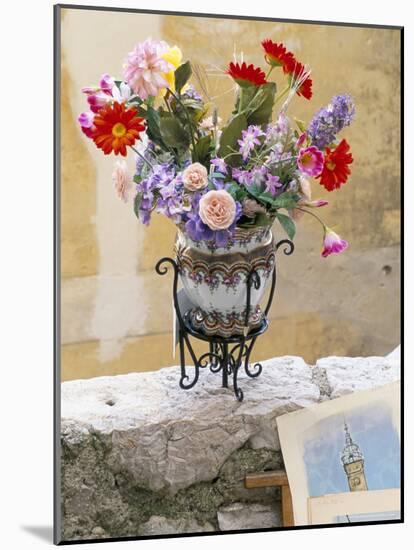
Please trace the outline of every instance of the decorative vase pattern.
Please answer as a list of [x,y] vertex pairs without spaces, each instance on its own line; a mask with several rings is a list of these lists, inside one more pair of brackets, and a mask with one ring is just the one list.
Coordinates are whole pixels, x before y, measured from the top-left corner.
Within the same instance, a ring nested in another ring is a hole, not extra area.
[[176,259],[182,283],[188,297],[194,305],[189,314],[193,327],[209,335],[227,337],[243,333],[245,326],[247,291],[247,278],[252,269],[256,270],[260,278],[260,287],[256,289],[254,284],[251,288],[251,304],[249,316],[249,331],[262,323],[263,313],[259,305],[270,280],[275,266],[275,252],[273,236],[270,226],[252,229],[237,228],[234,237],[226,247],[217,247],[205,242],[195,242],[182,230],[178,230],[175,246]]

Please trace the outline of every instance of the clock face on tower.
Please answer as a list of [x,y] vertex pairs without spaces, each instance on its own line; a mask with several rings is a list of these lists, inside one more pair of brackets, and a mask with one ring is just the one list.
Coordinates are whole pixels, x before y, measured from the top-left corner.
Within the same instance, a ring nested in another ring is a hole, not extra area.
[[350,491],[356,491],[367,490],[368,488],[365,476],[364,467],[364,458],[360,448],[352,439],[347,424],[344,424],[345,434],[345,443],[346,443],[341,455],[341,460],[348,479],[348,483]]

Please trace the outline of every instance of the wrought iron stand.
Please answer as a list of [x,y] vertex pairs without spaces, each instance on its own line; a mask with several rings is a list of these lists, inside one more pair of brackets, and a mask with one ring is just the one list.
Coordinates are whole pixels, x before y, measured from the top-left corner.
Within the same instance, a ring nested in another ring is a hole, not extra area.
[[[222,387],[229,388],[229,378],[232,374],[232,385],[237,400],[242,401],[244,396],[242,389],[238,387],[238,371],[243,366],[247,375],[252,378],[258,377],[262,371],[261,363],[255,363],[252,369],[249,363],[252,350],[258,337],[266,331],[268,327],[267,316],[271,306],[275,290],[277,277],[275,264],[272,276],[271,288],[262,322],[259,326],[249,331],[248,323],[251,304],[251,288],[259,289],[261,284],[260,276],[256,270],[252,269],[246,280],[247,290],[245,325],[243,334],[226,338],[218,336],[209,336],[193,327],[190,319],[189,312],[181,312],[178,300],[178,284],[179,268],[175,260],[169,257],[164,257],[157,262],[156,267],[157,274],[164,275],[168,272],[168,264],[172,265],[174,271],[173,288],[173,301],[178,323],[178,337],[180,356],[181,376],[179,384],[182,389],[188,390],[195,386],[199,378],[200,369],[209,367],[211,372],[215,373],[222,372]],[[198,358],[195,353],[190,340],[190,336],[209,343],[209,350]],[[275,253],[282,245],[286,245],[283,250],[286,255],[292,254],[294,249],[292,241],[284,239],[275,244]],[[194,365],[194,376],[191,381],[186,371],[186,348],[188,351]]]

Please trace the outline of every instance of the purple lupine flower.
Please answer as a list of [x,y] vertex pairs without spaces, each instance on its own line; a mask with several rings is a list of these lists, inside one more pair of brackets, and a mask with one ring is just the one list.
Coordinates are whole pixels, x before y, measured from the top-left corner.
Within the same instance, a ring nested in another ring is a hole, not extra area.
[[267,179],[265,183],[265,191],[269,193],[273,196],[275,196],[283,185],[280,181],[280,179],[278,176],[274,176],[268,173],[267,178]]
[[349,126],[353,119],[355,112],[355,106],[351,96],[346,94],[333,97],[329,105],[319,110],[310,122],[307,132],[311,138],[312,144],[322,150],[334,141],[338,132],[346,126]]
[[247,129],[242,131],[242,139],[238,141],[239,146],[239,151],[242,155],[243,160],[246,161],[249,157],[251,152],[255,146],[261,144],[259,137],[264,136],[265,134],[258,125],[250,125]]
[[211,160],[211,163],[219,173],[227,174],[227,165],[223,158],[216,157]]

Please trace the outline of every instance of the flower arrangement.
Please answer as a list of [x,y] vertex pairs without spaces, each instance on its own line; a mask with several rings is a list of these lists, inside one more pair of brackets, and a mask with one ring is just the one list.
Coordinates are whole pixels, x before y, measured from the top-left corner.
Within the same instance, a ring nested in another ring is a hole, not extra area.
[[[234,83],[235,105],[228,121],[223,124],[209,91],[207,74],[200,66],[182,61],[182,53],[177,46],[171,47],[166,42],[147,39],[128,54],[123,67],[123,79],[118,79],[106,74],[102,76],[98,86],[83,88],[90,108],[78,118],[83,133],[105,154],[125,155],[131,149],[136,158],[134,175],[129,177],[125,162],[117,162],[113,176],[114,186],[119,197],[126,202],[131,188],[135,187],[134,211],[143,224],[149,224],[153,212],[164,214],[183,229],[195,242],[206,241],[213,247],[229,247],[237,227],[251,228],[279,223],[291,240],[294,236],[298,220],[305,214],[310,214],[321,223],[323,230],[323,257],[346,250],[348,244],[323,222],[313,210],[329,203],[324,200],[312,200],[309,178],[313,178],[328,191],[339,189],[348,179],[353,158],[347,141],[338,139],[338,133],[352,122],[356,108],[349,95],[336,95],[328,105],[317,112],[308,125],[287,115],[288,108],[295,95],[307,100],[311,100],[313,83],[310,70],[282,45],[265,38],[261,44],[268,72],[245,62],[230,62],[225,73]],[[287,82],[280,93],[273,78],[276,73]],[[198,92],[190,81],[191,77],[198,83]]]

